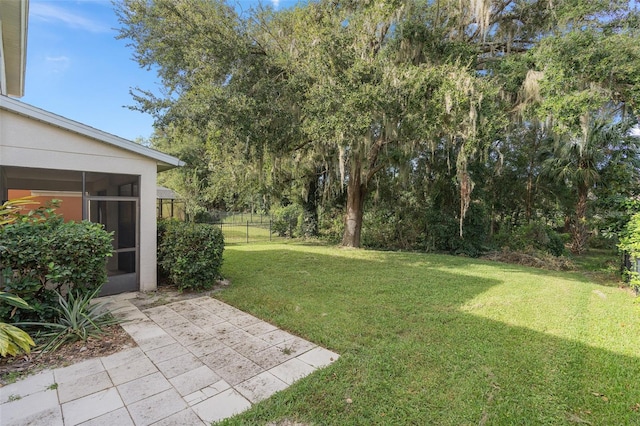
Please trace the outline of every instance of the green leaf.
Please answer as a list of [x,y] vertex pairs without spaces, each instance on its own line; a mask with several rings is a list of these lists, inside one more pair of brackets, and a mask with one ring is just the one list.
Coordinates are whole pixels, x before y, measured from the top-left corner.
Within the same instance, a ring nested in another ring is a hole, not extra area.
[[8,304],[22,309],[34,309],[30,305],[21,298],[15,295],[5,292],[0,292],[0,301],[3,301]]
[[0,323],[0,355],[4,357],[8,355],[14,356],[22,351],[29,353],[32,346],[36,346],[29,334],[15,326],[4,323]]

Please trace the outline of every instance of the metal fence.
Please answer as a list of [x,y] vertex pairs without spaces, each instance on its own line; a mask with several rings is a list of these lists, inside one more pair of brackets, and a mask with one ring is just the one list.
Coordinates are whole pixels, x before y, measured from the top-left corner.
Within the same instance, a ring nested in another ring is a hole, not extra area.
[[285,239],[273,232],[272,223],[271,219],[267,217],[267,220],[263,220],[260,222],[255,222],[247,221],[243,222],[235,221],[214,223],[213,225],[220,227],[224,235],[225,243],[244,243],[272,241]]
[[238,212],[216,211],[211,212],[211,214],[217,224],[221,222],[225,224],[231,223],[236,224],[245,224],[248,222],[251,224],[267,225],[272,219],[270,215],[250,212]]

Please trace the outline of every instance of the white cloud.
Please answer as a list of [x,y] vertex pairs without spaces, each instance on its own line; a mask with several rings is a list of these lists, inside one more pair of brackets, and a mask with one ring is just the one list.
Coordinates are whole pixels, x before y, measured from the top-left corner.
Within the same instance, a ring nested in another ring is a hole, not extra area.
[[280,0],[271,0],[271,2],[273,5],[274,9],[278,9],[280,2]]
[[48,55],[45,59],[46,64],[46,68],[49,73],[59,74],[64,72],[71,66],[71,61],[69,57],[65,56],[57,56],[53,57]]
[[640,127],[639,125],[635,125],[631,130],[630,134],[634,136],[640,137]]
[[55,22],[62,23],[72,28],[98,33],[111,31],[109,27],[100,23],[69,11],[61,7],[48,4],[38,3],[31,3],[30,8],[30,17],[47,22]]

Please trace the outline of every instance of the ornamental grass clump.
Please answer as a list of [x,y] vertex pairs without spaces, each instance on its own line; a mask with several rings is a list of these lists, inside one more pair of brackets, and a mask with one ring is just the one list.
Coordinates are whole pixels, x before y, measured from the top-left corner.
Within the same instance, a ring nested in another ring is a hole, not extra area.
[[66,298],[58,293],[58,306],[54,308],[58,320],[51,322],[34,322],[24,323],[20,325],[42,327],[47,331],[39,333],[38,337],[45,340],[42,352],[54,351],[64,344],[81,340],[86,341],[90,338],[96,338],[103,335],[105,327],[121,322],[112,315],[106,307],[105,302],[92,302],[99,292],[101,287],[88,294],[74,291],[69,293]]

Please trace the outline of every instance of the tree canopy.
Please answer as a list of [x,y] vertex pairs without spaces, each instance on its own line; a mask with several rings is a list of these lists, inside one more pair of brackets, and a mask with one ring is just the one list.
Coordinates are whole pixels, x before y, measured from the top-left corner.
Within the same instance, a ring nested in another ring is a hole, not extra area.
[[[142,89],[133,90],[136,108],[154,115],[157,129],[152,144],[182,158],[189,165],[179,172],[173,185],[188,198],[193,210],[222,206],[240,208],[293,202],[303,205],[307,221],[335,223],[336,215],[342,215],[341,244],[358,248],[367,237],[376,245],[406,248],[474,251],[486,242],[489,235],[537,220],[571,232],[572,250],[582,251],[588,235],[589,205],[603,187],[628,178],[609,194],[630,198],[638,193],[638,143],[629,135],[640,100],[640,49],[637,10],[627,1],[439,0],[314,0],[283,11],[263,6],[240,12],[229,2],[209,0],[126,0],[116,5],[121,24],[120,37],[130,40],[138,64],[157,71],[164,90],[161,96]],[[610,170],[615,164],[627,171],[616,177]]]

